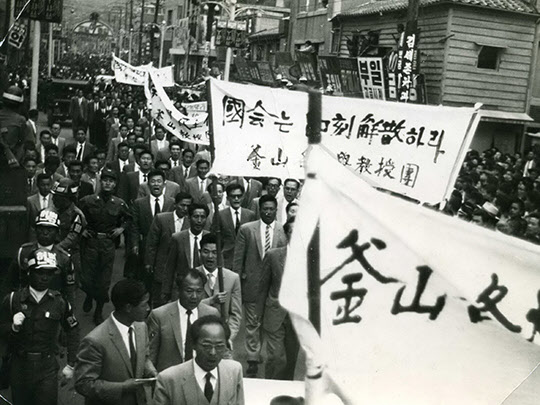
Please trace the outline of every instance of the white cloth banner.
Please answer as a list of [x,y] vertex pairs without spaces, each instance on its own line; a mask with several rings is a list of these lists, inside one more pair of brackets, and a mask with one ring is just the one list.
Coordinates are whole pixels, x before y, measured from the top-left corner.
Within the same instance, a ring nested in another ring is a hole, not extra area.
[[145,65],[137,66],[133,66],[130,64],[117,57],[113,53],[112,64],[112,70],[114,71],[116,82],[137,86],[143,86],[147,75],[149,71],[153,71],[155,79],[159,82],[162,87],[170,87],[175,86],[173,74],[173,67],[169,66],[158,69],[152,67],[152,63]]
[[146,80],[145,87],[145,94],[152,117],[157,121],[168,131],[182,141],[205,145],[209,145],[208,120],[208,113],[201,113],[195,117],[191,117],[183,114],[175,108],[173,103],[168,96],[155,75],[155,71],[151,70]]
[[[302,345],[308,356],[308,376],[322,370],[322,381],[330,381],[347,404],[398,405],[468,404],[481,405],[537,404],[540,397],[540,301],[540,247],[479,227],[377,191],[334,159],[332,152],[322,146],[313,146],[309,153],[308,167],[317,178],[307,178],[302,192],[279,297],[281,304],[291,312]],[[308,319],[307,250],[318,222],[320,227],[321,338],[317,336]]]
[[[474,109],[419,105],[339,97],[323,96],[322,107],[322,144],[329,148],[340,162],[354,170],[375,186],[405,195],[423,202],[437,203],[443,200],[450,185],[454,183],[457,173],[475,131],[476,119],[473,125]],[[302,164],[307,144],[306,131],[307,93],[219,81],[211,79],[212,120],[216,154],[213,168],[218,172],[234,176],[255,176],[304,177]]]

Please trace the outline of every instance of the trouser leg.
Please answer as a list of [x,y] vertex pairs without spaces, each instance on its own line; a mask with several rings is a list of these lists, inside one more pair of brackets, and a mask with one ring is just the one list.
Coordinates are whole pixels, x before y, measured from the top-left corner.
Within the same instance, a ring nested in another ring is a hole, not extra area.
[[285,330],[283,323],[277,329],[270,331],[265,330],[264,333],[266,344],[266,348],[267,358],[265,372],[265,378],[270,379],[278,379],[285,365],[285,348],[284,344]]
[[245,345],[247,353],[247,362],[260,362],[260,348],[261,344],[260,333],[260,320],[256,311],[256,303],[244,303],[245,331]]

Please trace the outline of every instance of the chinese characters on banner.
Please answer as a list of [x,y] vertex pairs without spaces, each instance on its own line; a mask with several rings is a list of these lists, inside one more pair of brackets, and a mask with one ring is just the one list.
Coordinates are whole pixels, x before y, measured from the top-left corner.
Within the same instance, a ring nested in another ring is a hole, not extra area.
[[[322,144],[334,153],[334,157],[344,166],[362,176],[378,187],[408,196],[423,202],[437,203],[443,200],[457,173],[455,168],[459,167],[475,130],[474,124],[469,127],[474,114],[474,109],[402,104],[371,100],[323,96],[323,108],[321,128]],[[217,172],[234,176],[255,176],[304,177],[303,160],[308,145],[305,134],[307,106],[307,97],[306,93],[256,86],[222,82],[211,80],[212,111],[216,152],[214,167]]]
[[[320,145],[310,148],[307,165],[314,177],[306,179],[285,268],[279,301],[292,315],[301,344],[312,357],[311,366],[324,366],[323,371],[353,399],[348,404],[414,404],[423,405],[459,403],[481,405],[506,404],[532,405],[537,403],[540,392],[540,374],[536,368],[540,362],[540,274],[538,270],[540,251],[538,246],[481,228],[377,191],[335,161],[333,154]],[[299,320],[308,318],[307,251],[317,224],[320,230],[320,284],[321,342],[309,322]]]
[[385,77],[383,58],[373,57],[358,57],[358,66],[363,97],[367,99],[371,99],[386,100]]
[[183,141],[199,144],[209,145],[208,122],[208,114],[203,112],[197,114],[193,114],[193,109],[190,111],[192,116],[182,114],[175,107],[163,88],[155,78],[155,73],[152,69],[147,76],[145,84],[145,94],[152,117],[158,121],[167,131],[178,138]]
[[[22,17],[28,17],[29,19],[49,22],[62,23],[63,1],[61,0],[32,0],[22,14]],[[15,17],[21,11],[27,2],[27,0],[17,0],[15,3]]]
[[133,66],[124,61],[113,54],[112,65],[111,67],[114,72],[115,78],[117,82],[137,86],[144,86],[146,76],[151,69],[153,71],[155,79],[159,82],[162,87],[173,87],[175,84],[173,74],[172,66],[168,66],[160,69],[153,68],[151,63],[147,65],[137,66]]

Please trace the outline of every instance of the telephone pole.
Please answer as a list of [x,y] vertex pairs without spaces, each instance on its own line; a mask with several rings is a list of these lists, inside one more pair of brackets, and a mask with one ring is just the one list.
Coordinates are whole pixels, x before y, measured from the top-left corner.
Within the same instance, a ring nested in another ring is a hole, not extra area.
[[139,36],[138,57],[138,64],[141,65],[142,63],[142,50],[143,32],[144,12],[145,4],[145,0],[142,0],[139,29]]

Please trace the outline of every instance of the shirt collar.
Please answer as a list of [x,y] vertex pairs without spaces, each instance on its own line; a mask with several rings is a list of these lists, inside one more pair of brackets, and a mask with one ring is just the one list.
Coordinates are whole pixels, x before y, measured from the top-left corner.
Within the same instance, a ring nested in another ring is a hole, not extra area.
[[274,227],[276,222],[275,220],[270,224],[266,224],[266,223],[262,221],[262,220],[261,218],[260,223],[262,228],[265,229],[269,225],[272,231],[274,230]]
[[[178,301],[177,299],[177,303],[179,310],[180,314],[184,315],[182,316],[187,316],[187,309],[182,306],[179,299]],[[196,317],[192,318],[192,323],[193,321],[193,319],[197,319],[198,317],[198,310],[197,308],[193,308],[195,309],[191,310],[192,314],[190,314],[195,316]]]
[[122,335],[128,335],[130,327],[129,327],[118,321],[116,317],[114,311],[112,314],[112,318],[119,331]]
[[178,222],[183,221],[185,217],[184,218],[180,218],[176,212],[177,211],[173,211],[173,215],[175,223],[177,220]]
[[43,291],[38,291],[33,288],[34,287],[29,286],[29,290],[30,294],[35,300],[38,304],[40,302],[47,293],[48,291],[48,289]]
[[233,207],[229,206],[231,212],[234,218],[235,214],[235,211],[239,211],[238,212],[239,218],[241,215],[241,210],[242,208],[240,207],[236,210]]
[[216,276],[216,274],[217,276],[216,271],[212,272],[208,271],[208,270],[203,264],[202,266],[203,268],[205,273],[207,276],[207,278],[209,274],[212,274],[212,276]]
[[46,249],[50,251],[51,251],[54,245],[55,244],[47,245],[49,246],[44,246],[38,243],[38,248],[41,248]]
[[193,232],[192,234],[192,231],[190,227],[189,232],[190,238],[192,239],[196,237],[200,239],[202,236],[202,232],[197,235],[196,236]]
[[[158,197],[157,197],[160,204],[161,205],[163,205],[164,201],[164,193],[163,193]],[[155,202],[156,197],[150,194],[150,198],[152,203],[156,203]]]
[[195,377],[197,381],[201,381],[205,382],[207,373],[211,374],[213,378],[217,380],[218,373],[217,372],[217,367],[209,371],[204,370],[199,366],[195,360],[193,360],[194,370]]

